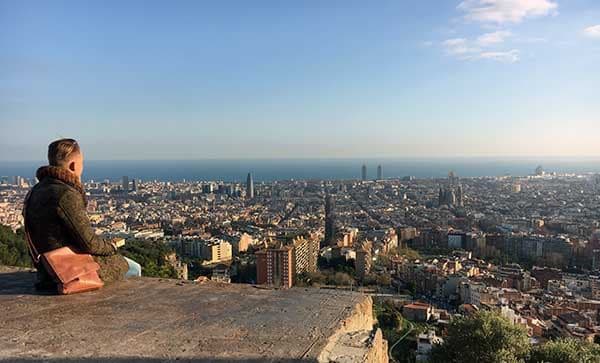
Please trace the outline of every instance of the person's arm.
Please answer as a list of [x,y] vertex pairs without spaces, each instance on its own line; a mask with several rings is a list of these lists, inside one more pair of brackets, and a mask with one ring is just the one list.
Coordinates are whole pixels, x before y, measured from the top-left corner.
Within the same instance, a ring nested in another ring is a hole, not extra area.
[[116,254],[116,247],[95,234],[91,226],[82,197],[78,192],[69,190],[61,198],[58,208],[58,214],[62,220],[63,224],[69,232],[73,240],[83,252],[94,255],[105,256]]

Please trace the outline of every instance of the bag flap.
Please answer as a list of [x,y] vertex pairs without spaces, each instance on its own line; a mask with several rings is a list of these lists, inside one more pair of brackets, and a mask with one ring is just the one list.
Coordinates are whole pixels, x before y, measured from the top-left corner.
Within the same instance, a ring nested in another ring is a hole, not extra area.
[[68,247],[63,247],[43,254],[44,260],[49,266],[61,283],[65,284],[78,278],[83,275],[99,270],[100,266],[95,262],[91,255],[87,254],[78,254]]
[[82,275],[76,279],[68,283],[64,284],[60,284],[59,288],[60,294],[71,294],[89,291],[98,289],[103,287],[104,284],[97,274],[98,273],[94,271],[89,273]]

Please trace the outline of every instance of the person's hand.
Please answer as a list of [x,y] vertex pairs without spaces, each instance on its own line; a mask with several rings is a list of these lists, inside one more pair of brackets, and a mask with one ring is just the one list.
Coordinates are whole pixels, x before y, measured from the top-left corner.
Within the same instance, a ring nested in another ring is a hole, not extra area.
[[110,239],[112,240],[108,241],[112,247],[113,247],[115,251],[119,248],[118,247],[115,240],[114,239]]

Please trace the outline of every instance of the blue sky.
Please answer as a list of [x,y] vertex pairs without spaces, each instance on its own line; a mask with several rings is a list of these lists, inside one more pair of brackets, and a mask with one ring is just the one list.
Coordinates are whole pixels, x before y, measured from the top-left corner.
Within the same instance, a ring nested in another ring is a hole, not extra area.
[[480,156],[499,157],[534,156],[600,156],[600,2],[591,0],[274,1],[0,1],[0,160],[43,159],[47,143],[62,136],[78,138],[89,159],[311,158]]

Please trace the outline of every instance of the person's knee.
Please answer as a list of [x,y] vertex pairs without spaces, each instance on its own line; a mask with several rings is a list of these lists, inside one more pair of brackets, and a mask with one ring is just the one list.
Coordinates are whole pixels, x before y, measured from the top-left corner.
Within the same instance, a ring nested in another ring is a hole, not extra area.
[[135,261],[125,257],[126,260],[129,268],[125,276],[128,277],[140,277],[142,273],[142,268],[140,264]]
[[140,277],[142,274],[142,268],[140,264],[134,261],[134,267],[135,275],[136,277]]

